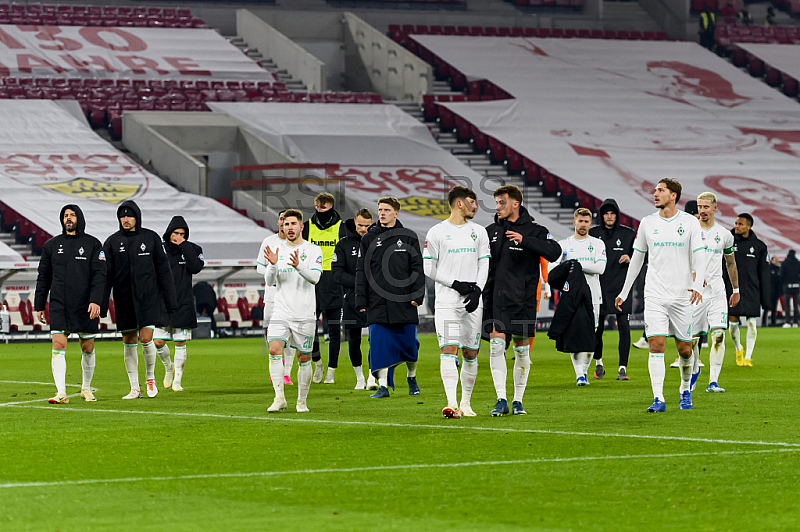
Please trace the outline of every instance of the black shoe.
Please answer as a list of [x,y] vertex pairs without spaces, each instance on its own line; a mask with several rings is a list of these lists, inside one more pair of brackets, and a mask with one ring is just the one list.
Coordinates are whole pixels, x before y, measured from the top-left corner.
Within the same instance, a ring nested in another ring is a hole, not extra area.
[[604,366],[602,365],[596,365],[595,371],[594,374],[594,379],[603,379],[605,374]]
[[420,389],[418,385],[415,377],[409,377],[407,378],[409,390],[409,395],[416,396],[420,395]]
[[628,381],[629,379],[626,372],[625,368],[620,368],[619,371],[618,375],[616,380],[624,381]]

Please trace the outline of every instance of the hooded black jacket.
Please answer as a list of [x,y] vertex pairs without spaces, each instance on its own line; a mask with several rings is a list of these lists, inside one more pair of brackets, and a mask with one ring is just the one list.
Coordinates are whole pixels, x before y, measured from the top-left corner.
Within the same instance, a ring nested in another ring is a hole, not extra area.
[[[734,253],[738,273],[740,292],[740,300],[736,307],[729,307],[729,316],[759,317],[761,313],[761,308],[770,309],[770,280],[767,247],[765,243],[761,241],[751,229],[747,238],[736,234],[733,230],[734,238]],[[727,268],[723,268],[723,276],[725,283],[728,299],[733,292],[727,272]]]
[[[622,306],[622,311],[617,310],[615,306],[615,299],[622,289],[628,269],[629,263],[619,263],[620,258],[624,255],[633,257],[633,243],[637,233],[631,228],[620,224],[620,210],[615,200],[611,198],[604,200],[599,210],[600,216],[600,225],[593,227],[588,231],[590,235],[601,239],[605,243],[607,258],[607,264],[604,272],[600,277],[603,300],[600,310],[600,315],[617,314],[631,314],[633,298],[629,296]],[[614,226],[609,230],[605,225],[601,215],[610,209],[615,213],[617,218]]]
[[596,338],[594,326],[594,313],[590,288],[583,273],[580,263],[575,260],[569,260],[559,265],[549,272],[548,281],[551,287],[560,291],[560,297],[547,336],[556,341],[556,349],[561,352],[575,353],[580,352],[594,352],[596,344]]
[[786,288],[794,289],[799,287],[800,283],[800,261],[796,257],[796,253],[794,250],[790,250],[786,258],[782,263],[780,267],[780,281],[779,288],[782,294]]
[[[510,222],[506,219],[500,220],[495,214],[495,222],[487,227],[491,253],[490,266],[487,282],[483,292],[484,304],[484,320],[485,328],[495,327],[498,331],[517,336],[530,337],[535,336],[537,303],[538,297],[540,256],[552,262],[558,259],[561,254],[561,247],[552,237],[546,228],[535,223],[525,208],[520,205],[519,218],[514,222]],[[514,243],[504,233],[509,230],[522,234],[521,244]],[[488,338],[488,331],[484,330],[484,336]]]
[[[174,216],[163,235],[164,246],[169,262],[176,291],[176,296],[178,308],[176,312],[169,314],[170,327],[185,329],[192,329],[197,327],[196,312],[192,288],[192,275],[200,272],[204,266],[203,252],[201,247],[189,241],[189,227],[182,216]],[[185,240],[179,246],[170,241],[171,233],[179,228],[183,228],[186,232]],[[162,302],[162,311],[166,312],[166,309]]]
[[[318,313],[328,309],[342,308],[342,293],[341,286],[333,282],[332,272],[323,268],[323,272],[315,287],[317,306]],[[316,245],[323,249],[331,244],[331,242],[324,242],[313,239],[309,237],[310,229],[310,225],[313,224],[320,229],[324,230],[332,226],[341,221],[341,217],[335,209],[332,208],[322,213],[315,212],[303,227],[302,235],[304,239]],[[339,231],[335,242],[337,242],[346,235],[345,223],[342,223],[339,227]]]
[[336,246],[332,263],[331,273],[334,284],[341,287],[343,291],[343,323],[346,328],[361,327],[366,327],[366,320],[362,313],[357,312],[355,302],[355,284],[358,253],[362,237],[357,233],[354,219],[349,219],[344,224],[346,236],[339,240]]
[[[34,302],[34,311],[44,311],[50,293],[50,329],[75,333],[97,333],[99,319],[89,319],[88,307],[91,302],[103,307],[103,299],[106,282],[106,262],[101,243],[98,239],[85,233],[85,218],[78,205],[70,204],[64,206],[59,214],[63,233],[50,239],[44,244],[38,268],[38,274]],[[68,235],[63,222],[64,212],[68,209],[73,210],[77,216],[76,235]]]
[[175,285],[161,238],[153,231],[142,227],[141,211],[134,201],[126,200],[120,204],[117,213],[126,207],[132,209],[137,222],[134,231],[124,231],[120,223],[120,230],[109,236],[103,245],[108,265],[108,275],[102,312],[105,317],[112,288],[116,311],[117,330],[124,331],[139,329],[146,326],[155,326],[164,327],[169,324],[168,315],[162,311],[162,299],[168,313],[174,313],[177,309]]
[[367,324],[395,325],[418,324],[418,310],[411,302],[423,303],[425,279],[420,245],[416,233],[403,227],[398,220],[393,228],[386,228],[377,223],[372,226],[369,231],[361,240],[356,269],[356,309],[367,309]]

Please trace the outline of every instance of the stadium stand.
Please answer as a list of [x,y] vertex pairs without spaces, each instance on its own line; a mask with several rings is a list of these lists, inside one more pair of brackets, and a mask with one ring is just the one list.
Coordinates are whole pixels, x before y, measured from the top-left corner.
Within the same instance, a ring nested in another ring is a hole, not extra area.
[[327,0],[327,3],[333,7],[344,8],[390,9],[415,10],[467,10],[467,0]]
[[746,67],[753,77],[763,77],[765,82],[769,85],[780,89],[788,97],[798,97],[798,80],[800,80],[800,63],[798,59],[800,52],[800,41],[793,45],[773,44],[739,43],[733,44],[732,62],[737,66]]
[[182,8],[140,7],[28,3],[30,4],[2,3],[0,7],[0,24],[42,26],[137,27],[166,28],[207,28],[205,22],[200,18],[193,17],[190,9]]

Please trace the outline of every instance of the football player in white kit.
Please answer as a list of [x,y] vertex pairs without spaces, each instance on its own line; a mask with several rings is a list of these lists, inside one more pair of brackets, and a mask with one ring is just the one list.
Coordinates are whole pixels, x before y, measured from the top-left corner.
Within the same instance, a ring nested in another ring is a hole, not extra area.
[[[569,260],[575,260],[580,263],[591,293],[594,313],[594,325],[596,331],[602,300],[602,292],[600,282],[600,275],[604,272],[607,265],[605,243],[600,239],[589,235],[588,232],[591,226],[592,214],[590,210],[585,208],[580,208],[575,211],[573,220],[574,234],[558,242],[563,251],[560,259],[549,266],[551,270],[563,262]],[[586,377],[594,352],[581,352],[579,353],[570,353],[576,376],[576,384],[580,387],[589,385]]]
[[[678,181],[664,178],[658,182],[654,192],[654,202],[659,211],[645,217],[641,221],[634,244],[634,252],[623,288],[616,300],[618,310],[627,297],[643,264],[645,254],[649,252],[649,264],[645,280],[645,329],[649,345],[649,369],[654,400],[646,412],[666,412],[663,391],[663,384],[666,371],[664,357],[667,336],[674,336],[680,359],[681,382],[679,409],[691,409],[692,341],[693,313],[697,304],[702,302],[702,288],[705,280],[707,255],[699,221],[692,215],[677,210],[676,203],[680,198],[682,187]],[[692,278],[693,270],[697,274]]]
[[[435,326],[440,349],[440,369],[448,404],[442,411],[444,418],[457,418],[477,415],[471,407],[470,400],[477,374],[483,312],[481,295],[488,276],[490,253],[488,236],[485,228],[471,221],[477,209],[477,195],[471,190],[462,186],[456,186],[447,194],[451,212],[450,217],[431,228],[427,234],[423,254],[425,275],[435,281]],[[459,375],[457,364],[459,346],[462,350],[463,365],[460,376],[462,394],[460,407],[457,400],[457,390]]]
[[[708,254],[706,273],[706,285],[704,289],[703,300],[694,313],[693,332],[695,336],[692,342],[693,352],[693,372],[691,385],[692,391],[701,371],[698,366],[699,356],[699,348],[697,336],[707,332],[710,348],[710,372],[707,392],[726,392],[717,384],[723,361],[725,348],[724,333],[728,326],[728,308],[736,305],[740,299],[738,273],[733,249],[734,238],[731,232],[715,222],[715,214],[717,203],[716,195],[711,192],[704,192],[697,197],[700,222]],[[722,275],[723,256],[733,289],[733,293],[728,302]]]
[[297,412],[308,412],[307,397],[312,378],[311,355],[313,347],[313,338],[316,332],[316,301],[315,286],[322,274],[322,253],[320,248],[302,239],[303,215],[299,210],[289,209],[284,212],[284,231],[287,237],[276,249],[266,246],[265,253],[268,265],[265,278],[267,286],[277,285],[274,306],[267,333],[269,348],[269,368],[275,395],[274,403],[268,408],[268,412],[277,412],[288,408],[284,393],[283,350],[288,345],[298,350],[298,398],[296,408]]
[[[262,242],[256,261],[256,269],[259,274],[266,276],[268,262],[265,254],[267,246],[274,250],[287,238],[283,229],[284,216],[285,210],[279,213],[278,224],[278,232],[265,238]],[[265,282],[263,320],[264,336],[268,349],[267,334],[267,330],[274,306],[274,300],[277,289],[277,285],[267,285]],[[291,376],[295,355],[294,349],[287,345],[284,349],[283,361],[284,367],[284,385],[292,385]]]

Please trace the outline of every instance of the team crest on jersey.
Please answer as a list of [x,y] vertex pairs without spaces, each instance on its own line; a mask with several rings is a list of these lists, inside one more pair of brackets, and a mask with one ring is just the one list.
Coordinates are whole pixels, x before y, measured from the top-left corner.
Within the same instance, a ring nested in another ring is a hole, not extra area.
[[593,252],[594,249],[592,245],[590,244],[588,248],[587,248],[590,253]]
[[471,237],[473,240],[474,242],[477,238],[477,236],[473,229],[473,231],[471,233]]
[[146,246],[143,242],[140,247],[140,249],[144,252],[146,250]]
[[751,247],[750,249],[750,253],[754,253],[754,247]]
[[621,246],[621,240],[619,239],[617,239],[616,244],[617,246]]
[[719,243],[721,239],[720,239],[719,235],[716,235],[714,239],[714,240],[717,244]]
[[682,226],[683,225],[680,225],[677,230],[678,235],[682,236],[685,232],[685,231]]
[[401,248],[403,243],[401,239],[398,239],[397,243],[397,247]]
[[84,248],[82,247],[80,247],[78,251],[81,256],[84,254]]
[[106,259],[104,251],[101,251],[99,254],[98,259],[103,261],[107,260]]
[[303,252],[300,256],[300,259],[301,261],[305,261],[307,257],[307,256],[304,250]]

